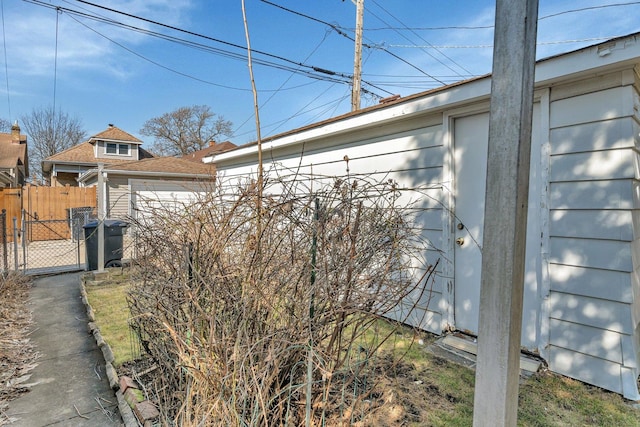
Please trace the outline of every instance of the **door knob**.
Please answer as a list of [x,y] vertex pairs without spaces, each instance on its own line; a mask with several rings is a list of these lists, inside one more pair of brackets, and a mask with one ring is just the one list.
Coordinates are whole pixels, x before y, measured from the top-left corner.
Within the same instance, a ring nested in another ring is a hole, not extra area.
[[460,237],[456,239],[456,244],[460,246],[462,246],[464,243],[464,238]]

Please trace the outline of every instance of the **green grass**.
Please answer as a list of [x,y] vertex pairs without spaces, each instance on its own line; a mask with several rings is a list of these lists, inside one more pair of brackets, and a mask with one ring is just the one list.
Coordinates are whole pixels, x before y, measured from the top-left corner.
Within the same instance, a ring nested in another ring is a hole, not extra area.
[[[378,320],[355,344],[370,348],[377,345],[383,336],[390,336],[377,353],[369,356],[372,363],[401,359],[398,363],[387,364],[387,378],[382,381],[383,399],[393,396],[394,405],[380,407],[370,420],[376,425],[439,426],[472,426],[475,373],[470,369],[433,355],[426,350],[427,345],[435,339],[433,335],[403,327],[397,328],[395,324]],[[611,426],[640,427],[640,411],[633,408],[619,395],[564,377],[546,372],[533,375],[521,384],[519,395],[518,425],[527,427],[558,426]],[[87,293],[103,337],[111,346],[118,365],[138,357],[139,346],[128,326],[129,313],[126,298],[129,282],[125,275],[119,282],[87,286]]]
[[129,327],[128,322],[130,315],[126,299],[129,283],[125,278],[121,283],[87,284],[86,288],[88,299],[94,311],[97,325],[103,337],[113,351],[115,360],[114,364],[117,368],[124,363],[133,360],[139,356],[139,345],[136,337]]
[[[453,426],[472,426],[475,377],[475,371],[438,357],[426,351],[427,345],[434,340],[433,336],[402,327],[393,332],[396,325],[380,320],[361,338],[369,344],[392,331],[390,337],[380,348],[380,353],[401,355],[404,366],[401,376],[407,380],[402,383],[394,380],[385,386],[393,388],[394,395],[408,408],[422,408],[419,422],[413,423],[406,419],[402,420],[408,425]],[[527,427],[558,426],[640,426],[640,410],[634,408],[619,395],[544,370],[521,382],[519,393],[518,425]],[[377,425],[393,425],[392,420],[379,417],[375,420]],[[424,345],[417,344],[421,338]]]

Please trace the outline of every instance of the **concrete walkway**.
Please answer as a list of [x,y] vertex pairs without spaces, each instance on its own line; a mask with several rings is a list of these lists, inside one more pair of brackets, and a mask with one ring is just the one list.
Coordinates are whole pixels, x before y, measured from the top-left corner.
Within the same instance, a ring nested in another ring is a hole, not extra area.
[[[80,426],[84,427],[121,426],[121,419],[117,409],[117,400],[107,381],[102,353],[87,329],[87,318],[80,294],[78,273],[47,277],[36,279],[30,293],[29,304],[34,316],[35,326],[31,338],[41,356],[29,382],[33,384],[30,391],[10,403],[7,415],[18,420],[9,425],[34,427],[53,426]],[[108,416],[106,411],[113,415]]]

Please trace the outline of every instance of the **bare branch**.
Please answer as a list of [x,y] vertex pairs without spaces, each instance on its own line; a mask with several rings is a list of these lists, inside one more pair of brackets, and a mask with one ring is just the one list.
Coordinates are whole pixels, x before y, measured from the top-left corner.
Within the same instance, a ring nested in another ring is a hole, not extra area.
[[221,137],[230,135],[232,131],[232,123],[221,116],[212,112],[210,107],[205,105],[192,105],[194,106],[181,107],[173,111],[151,119],[147,120],[140,131],[142,135],[149,136],[155,139],[152,149],[155,153],[163,155],[184,155],[207,147],[210,141],[214,141]]
[[42,107],[33,109],[32,112],[21,117],[19,125],[24,133],[28,135],[29,165],[32,176],[40,175],[42,177],[41,163],[46,158],[80,143],[86,138],[86,133],[80,119],[70,116],[66,113],[60,110],[54,111],[53,107]]

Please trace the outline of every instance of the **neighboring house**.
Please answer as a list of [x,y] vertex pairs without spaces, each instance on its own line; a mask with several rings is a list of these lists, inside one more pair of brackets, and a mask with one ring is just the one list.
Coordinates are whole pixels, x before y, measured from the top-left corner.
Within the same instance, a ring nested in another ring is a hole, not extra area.
[[226,151],[236,148],[236,145],[228,141],[218,143],[215,141],[210,141],[209,146],[203,149],[194,152],[189,154],[184,155],[180,158],[187,160],[198,162],[202,162],[203,158]]
[[[194,194],[205,189],[215,178],[215,168],[211,164],[198,163],[175,157],[156,157],[139,161],[103,166],[103,176],[106,190],[104,194],[107,217],[124,219],[137,217],[149,200],[161,200],[178,201],[192,198]],[[78,181],[81,186],[96,186],[98,182],[98,169],[91,169],[79,177]]]
[[[628,399],[639,400],[638,379],[640,368],[640,169],[640,32],[548,59],[536,63],[522,334],[522,346],[546,360],[550,370],[623,394]],[[421,211],[417,220],[424,236],[434,247],[424,255],[431,264],[440,259],[438,275],[434,288],[418,301],[408,298],[406,307],[418,306],[406,320],[421,328],[437,333],[455,330],[483,339],[478,324],[491,79],[490,75],[395,100],[262,140],[263,149],[269,152],[264,161],[265,170],[294,171],[306,177],[365,176],[396,180],[405,200],[413,200]],[[257,174],[257,143],[253,143],[204,159],[215,164],[221,180],[244,180]]]
[[98,163],[102,163],[106,165],[111,165],[151,158],[154,156],[141,147],[142,141],[110,123],[107,129],[89,138],[89,140],[46,158],[42,163],[43,174],[51,186],[62,186],[67,185],[78,186],[77,178],[87,171],[97,167]]
[[4,188],[9,187],[14,188],[23,186],[26,178],[29,174],[28,165],[28,160],[27,139],[26,135],[20,134],[20,128],[17,122],[11,127],[11,133],[0,133],[0,188]]

